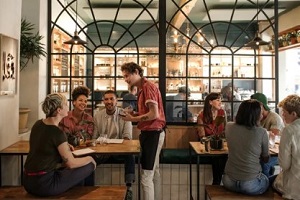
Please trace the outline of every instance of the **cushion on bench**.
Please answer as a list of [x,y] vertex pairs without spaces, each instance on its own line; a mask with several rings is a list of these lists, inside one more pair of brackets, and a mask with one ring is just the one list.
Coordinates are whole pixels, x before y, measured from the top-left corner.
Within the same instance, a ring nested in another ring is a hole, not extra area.
[[[160,163],[165,164],[189,164],[190,162],[190,160],[189,149],[162,149],[160,157]],[[200,160],[200,164],[211,164],[211,157],[209,156],[201,156]],[[192,152],[192,163],[195,164],[197,163],[196,157],[194,152]]]

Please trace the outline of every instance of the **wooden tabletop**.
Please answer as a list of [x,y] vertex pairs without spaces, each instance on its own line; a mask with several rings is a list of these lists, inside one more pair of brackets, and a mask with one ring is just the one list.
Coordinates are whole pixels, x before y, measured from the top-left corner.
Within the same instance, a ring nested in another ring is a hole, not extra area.
[[[189,142],[189,143],[192,148],[196,153],[196,154],[201,155],[209,154],[210,155],[217,155],[228,154],[228,151],[227,142],[224,142],[224,148],[221,150],[213,150],[205,151],[205,145],[199,142]],[[270,148],[270,154],[273,156],[278,154],[279,148],[279,144],[275,144],[274,148]]]
[[[123,143],[115,144],[106,144],[102,145],[98,144],[94,147],[87,147],[95,150],[95,153],[106,154],[124,154],[122,153],[135,154],[140,153],[140,145],[139,140],[124,140]],[[85,148],[85,146],[82,146],[78,148],[80,149],[81,148]]]
[[191,147],[192,147],[192,148],[196,153],[197,154],[202,155],[206,154],[213,155],[217,155],[228,154],[228,151],[227,144],[228,143],[224,142],[224,148],[221,150],[213,150],[205,151],[205,147],[204,144],[203,144],[199,142],[189,142]]
[[25,141],[21,140],[22,141],[19,141],[0,151],[0,154],[19,154],[17,155],[24,154],[28,154],[29,150],[29,141]]
[[[124,154],[122,153],[135,154],[140,153],[140,147],[139,140],[124,140],[123,143],[119,144],[108,144],[102,145],[98,144],[94,147],[88,147],[90,148],[96,151],[95,152],[95,153],[106,154]],[[4,155],[5,154],[17,155],[28,154],[29,152],[29,141],[25,141],[21,140],[4,149],[0,151],[0,154]],[[80,146],[82,147],[78,147],[75,149],[86,148],[86,146],[85,146]]]

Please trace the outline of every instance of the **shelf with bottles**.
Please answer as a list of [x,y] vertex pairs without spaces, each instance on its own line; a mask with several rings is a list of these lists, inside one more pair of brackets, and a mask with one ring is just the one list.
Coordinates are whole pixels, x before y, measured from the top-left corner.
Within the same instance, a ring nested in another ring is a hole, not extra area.
[[124,78],[116,78],[118,79],[110,78],[95,78],[94,80],[94,84],[95,90],[100,90],[104,91],[108,89],[106,88],[112,88],[120,90],[128,90],[128,85],[125,81]]
[[[51,65],[52,63],[51,71],[51,75],[54,76],[84,76],[85,74],[86,64],[85,65],[86,59],[86,55],[84,54],[85,50],[84,46],[78,45],[74,45],[72,48],[72,53],[74,54],[70,54],[70,50],[71,45],[64,44],[64,42],[70,38],[68,35],[59,29],[54,27],[51,40],[52,41],[51,45],[53,54],[51,56]],[[72,61],[72,63],[69,62]]]
[[66,44],[63,43],[71,38],[65,33],[59,29],[58,28],[54,28],[53,31],[51,40],[53,41],[51,42],[52,46],[51,46],[53,50],[61,51],[62,49],[68,52],[70,51],[70,45]]
[[[52,88],[52,92],[57,93],[65,93],[69,92],[70,88],[70,79],[68,78],[54,78],[56,79],[52,79],[52,83],[51,88]],[[85,81],[82,79],[72,79],[71,84],[71,88],[72,90],[77,87],[80,86],[85,85]]]

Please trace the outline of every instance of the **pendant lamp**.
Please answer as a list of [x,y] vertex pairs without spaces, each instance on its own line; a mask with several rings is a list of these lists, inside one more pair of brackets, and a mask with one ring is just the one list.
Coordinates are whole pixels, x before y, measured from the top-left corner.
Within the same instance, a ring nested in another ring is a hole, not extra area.
[[[250,47],[256,49],[260,46],[267,45],[270,43],[263,40],[259,37],[259,27],[258,27],[257,28],[257,30],[255,36],[251,41],[244,45],[246,47]],[[258,12],[259,8],[258,0],[257,1],[257,26],[258,26],[258,24],[259,21],[258,20],[259,10]]]
[[78,36],[77,27],[77,12],[78,0],[76,0],[76,13],[75,11],[76,17],[75,29],[74,36],[70,39],[72,40],[65,41],[64,44],[80,45],[87,44],[87,42],[79,38],[81,37]]

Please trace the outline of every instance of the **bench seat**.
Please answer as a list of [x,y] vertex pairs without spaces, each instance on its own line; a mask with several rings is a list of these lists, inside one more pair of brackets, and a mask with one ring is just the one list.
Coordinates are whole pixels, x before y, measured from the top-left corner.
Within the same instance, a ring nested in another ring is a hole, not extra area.
[[42,197],[34,196],[32,195],[27,193],[23,186],[3,186],[5,187],[0,187],[0,199],[55,199],[74,199],[95,200],[93,199],[102,200],[123,200],[125,199],[126,191],[126,187],[124,186],[89,186],[75,187],[60,195],[56,196],[46,197]]
[[206,185],[205,188],[205,199],[208,200],[235,200],[233,199],[240,200],[281,200],[283,199],[280,195],[275,192],[270,188],[263,194],[261,195],[257,195],[253,196],[247,195],[242,194],[233,192],[226,189],[222,186],[216,185]]

